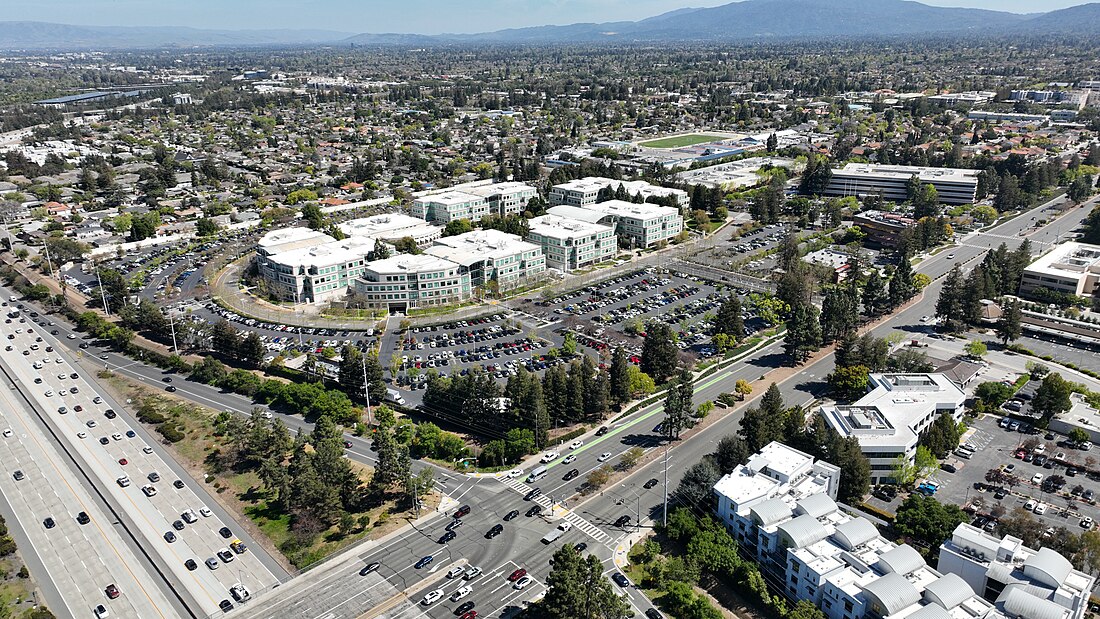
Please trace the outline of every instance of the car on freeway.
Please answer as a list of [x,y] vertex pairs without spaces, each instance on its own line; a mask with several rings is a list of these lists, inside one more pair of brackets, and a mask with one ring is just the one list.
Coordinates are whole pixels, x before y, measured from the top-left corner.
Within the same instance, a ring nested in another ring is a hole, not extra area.
[[247,546],[242,540],[236,539],[230,543],[230,547],[234,553],[239,554],[244,554],[247,550]]
[[108,445],[111,443],[110,442],[109,438],[105,437],[100,437],[98,442],[102,445]]
[[596,459],[600,462],[605,462],[611,458],[612,454],[609,452],[605,452],[600,454],[600,456]]
[[579,476],[579,470],[575,468],[567,472],[563,477],[563,481],[569,481]]
[[193,510],[188,509],[181,513],[181,519],[185,521],[186,523],[191,524],[195,523],[198,519],[195,514]]
[[204,517],[211,517],[212,513],[210,509],[206,507],[202,507],[199,511],[200,515]]
[[173,481],[173,486],[178,489],[183,489],[185,486],[184,481],[176,479],[178,480]]
[[197,562],[193,559],[187,559],[184,563],[185,567],[190,571],[196,570],[198,566]]
[[414,569],[421,569],[426,566],[430,564],[434,559],[434,557],[430,555],[423,557],[414,564]]
[[98,619],[107,619],[109,616],[109,612],[106,607],[102,604],[97,604],[93,610],[94,616]]
[[177,391],[177,388],[173,385],[168,385],[165,389],[166,392],[173,393]]
[[172,531],[166,531],[163,536],[166,541],[170,543],[175,542],[177,538],[176,534]]
[[157,491],[155,487],[150,485],[142,485],[142,491],[147,497],[151,497],[157,495]]
[[425,606],[429,606],[433,604],[439,600],[444,597],[444,591],[441,589],[437,589],[426,594],[421,601],[421,604]]
[[221,527],[218,532],[224,539],[228,539],[234,536],[231,531],[228,527]]
[[509,521],[519,516],[519,510],[510,510],[503,518],[504,521]]
[[106,594],[109,599],[117,599],[121,594],[121,593],[117,586],[113,582],[104,589]]
[[509,576],[507,581],[515,582],[527,574],[526,569],[520,568],[513,571]]
[[131,482],[128,476],[124,475],[117,478],[116,481],[120,487],[125,487],[129,486]]
[[219,607],[223,612],[227,612],[233,610],[234,606],[231,601],[227,599],[224,599],[219,602]]
[[16,470],[13,474],[13,478],[17,481],[21,481],[25,479],[25,475],[22,470]]
[[147,477],[149,481],[154,483],[159,482],[161,478],[157,472],[153,471],[148,474]]
[[576,454],[569,454],[562,460],[562,464],[566,465],[571,463],[575,461],[577,458]]
[[174,529],[182,531],[185,527],[185,525],[182,520],[176,519],[178,520],[176,520],[172,522],[172,526]]
[[230,551],[226,550],[219,550],[216,554],[223,563],[228,563],[233,561],[236,557]]
[[77,522],[82,525],[90,523],[90,518],[86,512],[82,511],[78,513],[76,518]]
[[48,517],[43,520],[43,524],[46,529],[51,529],[55,527],[56,523],[52,517]]
[[363,567],[359,572],[359,576],[364,576],[378,570],[382,564],[379,562],[372,562]]
[[220,565],[217,559],[213,557],[209,557],[205,561],[206,566],[211,570],[216,570]]

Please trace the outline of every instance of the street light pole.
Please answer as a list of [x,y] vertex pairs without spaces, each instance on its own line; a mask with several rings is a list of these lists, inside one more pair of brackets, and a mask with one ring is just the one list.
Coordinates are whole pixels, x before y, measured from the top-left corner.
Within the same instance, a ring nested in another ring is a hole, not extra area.
[[366,402],[366,407],[368,418],[368,426],[372,425],[371,408],[369,393],[369,382],[367,376],[365,361],[366,357],[366,352],[361,353],[364,387]]
[[95,265],[95,270],[97,278],[97,283],[99,288],[104,311],[107,316],[111,315],[109,309],[105,296],[105,292],[102,283],[98,266],[98,262]]
[[664,463],[663,498],[663,517],[662,521],[664,527],[667,527],[668,509],[668,457],[669,445],[666,444]]

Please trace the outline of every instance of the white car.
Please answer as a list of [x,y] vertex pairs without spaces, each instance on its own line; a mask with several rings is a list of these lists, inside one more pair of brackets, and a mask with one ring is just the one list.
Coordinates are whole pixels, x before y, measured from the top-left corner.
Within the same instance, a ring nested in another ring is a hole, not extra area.
[[569,464],[576,460],[577,458],[576,454],[570,454],[562,460],[562,464]]
[[516,581],[512,587],[516,590],[521,590],[523,589],[533,582],[533,579],[529,576],[525,575]]
[[10,429],[5,429],[3,432],[3,436],[4,438],[8,438],[12,436],[13,434],[12,430],[9,428]]
[[154,451],[153,450],[150,446],[146,446],[141,450],[146,454],[150,454]]
[[467,585],[462,587],[454,592],[449,598],[451,602],[456,602],[468,596],[472,593],[472,587]]
[[1038,503],[1033,510],[1036,515],[1040,515],[1044,514],[1047,510],[1047,505],[1044,503]]
[[922,322],[927,322],[930,320],[930,316],[926,315],[924,315],[919,319],[921,323]]
[[155,487],[151,485],[146,485],[142,487],[142,491],[147,497],[151,497],[157,495],[157,491]]
[[85,432],[79,432],[78,431],[77,436],[80,439],[84,439],[87,437],[87,433]]
[[421,602],[424,606],[429,606],[444,597],[444,592],[441,588],[436,590],[432,591],[425,595]]
[[598,457],[598,461],[601,462],[605,462],[611,458],[612,454],[609,452],[604,452]]
[[130,485],[130,480],[126,474],[117,478],[116,481],[120,487],[126,487]]
[[580,440],[574,440],[570,445],[570,449],[574,450],[579,448],[579,447],[583,446],[584,442]]
[[1038,502],[1033,499],[1027,502],[1024,507],[1025,510],[1030,511],[1034,510]]
[[1042,482],[1043,478],[1044,477],[1042,473],[1037,473],[1032,477],[1031,481],[1033,484],[1038,485]]
[[206,507],[202,507],[199,511],[200,515],[204,517],[208,517],[212,516],[212,513],[210,509]]
[[543,463],[549,463],[558,458],[560,454],[555,451],[548,451],[542,456],[541,461]]
[[465,569],[463,566],[453,566],[447,573],[447,578],[452,579],[457,577],[464,573]]
[[522,469],[513,469],[506,474],[509,479],[514,479],[522,476],[524,472]]

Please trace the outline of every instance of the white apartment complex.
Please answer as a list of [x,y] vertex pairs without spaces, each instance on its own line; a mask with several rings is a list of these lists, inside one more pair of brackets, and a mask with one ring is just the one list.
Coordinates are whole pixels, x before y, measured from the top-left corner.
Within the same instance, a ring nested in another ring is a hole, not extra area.
[[613,258],[619,249],[614,227],[597,223],[593,223],[547,214],[529,220],[529,233],[526,240],[541,247],[548,267],[567,273],[579,268],[600,263]]
[[502,216],[513,214],[521,214],[525,211],[530,200],[538,195],[537,189],[527,184],[516,182],[504,182],[483,186],[467,188],[465,192],[474,195],[479,196],[486,200],[489,208],[489,213]]
[[906,186],[912,177],[917,176],[922,184],[931,184],[936,188],[940,202],[944,204],[973,204],[976,198],[979,170],[893,165],[884,165],[857,163],[849,163],[844,168],[833,170],[831,180],[824,193],[830,196],[860,196],[878,193],[886,200],[898,202],[907,200]]
[[912,462],[920,438],[941,414],[949,414],[957,422],[962,418],[966,396],[958,386],[943,374],[870,374],[869,379],[869,392],[853,404],[823,406],[819,412],[827,423],[843,437],[855,437],[859,442],[863,453],[870,462],[872,484],[891,482],[896,459],[902,455]]
[[549,195],[549,204],[554,205],[589,206],[596,204],[600,191],[607,188],[616,193],[620,185],[632,197],[640,195],[643,199],[673,197],[679,206],[683,206],[689,203],[689,195],[684,190],[656,186],[644,181],[629,181],[617,180],[599,177],[587,177],[553,186]]
[[754,557],[771,584],[782,583],[783,593],[792,600],[809,600],[830,619],[985,619],[994,613],[993,605],[977,596],[961,577],[932,570],[914,548],[885,539],[870,521],[841,510],[833,499],[841,470],[774,441],[749,459],[748,463],[722,478],[713,488],[719,502],[719,516],[746,553]]
[[411,216],[427,221],[444,224],[457,220],[464,219],[474,224],[490,213],[489,204],[484,197],[463,191],[452,191],[424,196],[414,200],[411,209]]
[[940,547],[937,569],[956,574],[987,601],[994,604],[1004,617],[1024,617],[1028,619],[1084,619],[1096,577],[1075,569],[1066,558],[1048,547],[1034,550],[1023,545],[1023,541],[1012,536],[997,538],[967,523],[962,523]]
[[494,281],[502,289],[508,289],[543,273],[547,267],[541,246],[521,240],[518,236],[487,228],[440,239],[424,253],[458,264],[469,274],[471,283],[475,286],[484,286]]
[[649,203],[638,204],[619,200],[611,200],[584,206],[561,205],[550,207],[549,214],[591,223],[598,223],[614,227],[622,245],[634,248],[647,248],[673,239],[684,230],[684,223],[678,208],[660,206]]
[[1082,296],[1091,296],[1100,280],[1100,246],[1076,242],[1067,242],[1059,245],[1034,261],[1024,269],[1020,287],[1020,295],[1025,296],[1041,288]]

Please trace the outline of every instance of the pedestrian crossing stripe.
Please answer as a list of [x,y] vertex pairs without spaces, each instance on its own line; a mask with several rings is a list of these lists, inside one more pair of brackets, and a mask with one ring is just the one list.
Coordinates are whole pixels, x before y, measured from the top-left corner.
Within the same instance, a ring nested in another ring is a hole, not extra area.
[[[565,512],[564,519],[600,543],[604,543],[610,540],[611,536],[598,527],[567,508],[561,507]],[[525,495],[534,489],[524,482],[518,479],[501,479],[506,485]],[[537,504],[546,509],[552,509],[551,500],[544,494],[534,498],[532,502]]]

